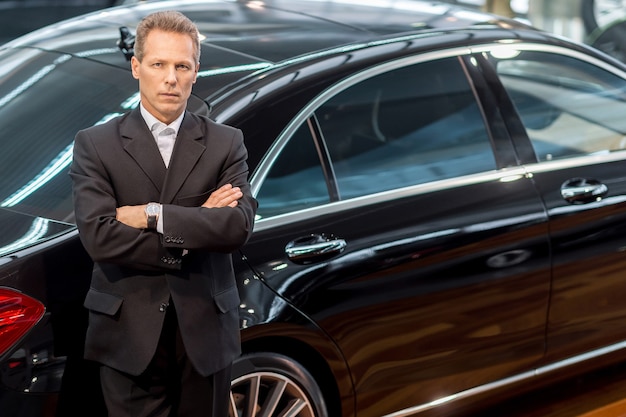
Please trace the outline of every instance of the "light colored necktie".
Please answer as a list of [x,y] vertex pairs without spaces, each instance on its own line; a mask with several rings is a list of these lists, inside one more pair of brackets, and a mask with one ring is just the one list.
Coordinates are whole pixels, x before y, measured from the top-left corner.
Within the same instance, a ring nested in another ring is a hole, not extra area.
[[174,129],[166,126],[165,124],[159,122],[153,125],[152,131],[156,133],[155,137],[161,154],[166,167],[168,167],[170,161],[174,146],[176,138]]

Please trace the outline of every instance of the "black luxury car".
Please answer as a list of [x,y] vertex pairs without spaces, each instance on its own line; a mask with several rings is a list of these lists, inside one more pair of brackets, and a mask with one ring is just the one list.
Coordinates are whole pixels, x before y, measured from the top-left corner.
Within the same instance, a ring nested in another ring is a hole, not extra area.
[[81,246],[73,219],[69,169],[75,132],[121,114],[138,105],[138,86],[129,72],[135,26],[143,16],[156,10],[176,8],[197,22],[202,34],[202,65],[188,109],[244,130],[254,193],[260,204],[253,238],[232,257],[238,278],[243,356],[234,364],[231,416],[374,417],[481,415],[478,410],[494,399],[626,359],[626,66],[608,55],[508,20],[443,3],[379,0],[372,2],[293,0],[149,2],[111,8],[38,30],[0,47],[0,413],[2,417],[103,416],[96,366],[81,359],[87,315],[83,305],[93,264]]
[[136,3],[143,0],[0,0],[0,43],[5,43],[17,37],[47,25],[66,19],[112,6]]

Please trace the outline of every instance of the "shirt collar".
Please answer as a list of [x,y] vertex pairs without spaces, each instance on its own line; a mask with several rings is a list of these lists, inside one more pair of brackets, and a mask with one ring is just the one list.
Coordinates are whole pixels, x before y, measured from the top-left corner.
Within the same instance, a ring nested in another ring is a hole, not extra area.
[[[161,122],[154,116],[140,103],[140,110],[141,114],[149,129],[152,131],[155,124],[159,124],[166,125]],[[178,132],[183,120],[185,112],[183,111],[180,116],[171,123],[165,126],[172,128],[175,132],[177,137]]]

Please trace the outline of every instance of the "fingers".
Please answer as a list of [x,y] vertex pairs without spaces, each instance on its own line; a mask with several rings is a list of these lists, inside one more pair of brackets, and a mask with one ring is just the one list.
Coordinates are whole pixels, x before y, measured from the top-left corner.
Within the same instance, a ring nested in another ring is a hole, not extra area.
[[146,228],[147,224],[146,225],[145,205],[140,205],[136,206],[124,206],[116,208],[116,220],[128,226],[140,229]]
[[234,187],[230,184],[226,184],[213,192],[211,194],[207,200],[202,204],[202,207],[210,208],[225,207],[236,207],[238,203],[237,202],[243,195],[239,187]]

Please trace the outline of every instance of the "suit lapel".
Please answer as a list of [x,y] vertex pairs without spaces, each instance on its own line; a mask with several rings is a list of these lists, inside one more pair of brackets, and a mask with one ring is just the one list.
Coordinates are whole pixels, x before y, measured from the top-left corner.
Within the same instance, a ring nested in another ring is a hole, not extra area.
[[182,185],[188,177],[197,162],[206,149],[205,145],[200,140],[204,137],[199,123],[187,112],[180,127],[164,182],[161,198],[161,203],[172,203]]
[[146,125],[142,117],[138,108],[131,112],[125,120],[120,125],[120,132],[123,142],[124,149],[129,153],[153,183],[159,192],[161,192],[165,178],[166,172],[166,168],[161,156],[157,145],[152,134]]

